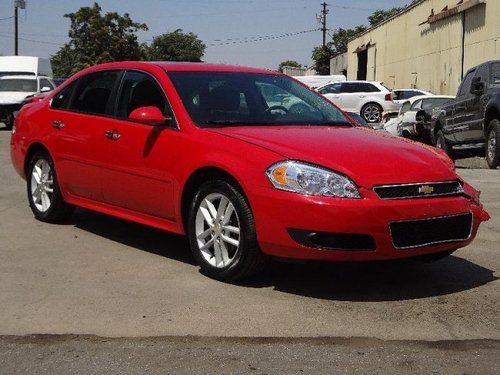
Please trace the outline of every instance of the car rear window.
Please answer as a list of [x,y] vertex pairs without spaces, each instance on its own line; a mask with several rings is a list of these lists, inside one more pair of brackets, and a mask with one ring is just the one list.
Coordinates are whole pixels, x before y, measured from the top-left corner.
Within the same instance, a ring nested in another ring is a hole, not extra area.
[[494,85],[500,84],[500,63],[493,63],[491,67],[491,84],[496,84]]

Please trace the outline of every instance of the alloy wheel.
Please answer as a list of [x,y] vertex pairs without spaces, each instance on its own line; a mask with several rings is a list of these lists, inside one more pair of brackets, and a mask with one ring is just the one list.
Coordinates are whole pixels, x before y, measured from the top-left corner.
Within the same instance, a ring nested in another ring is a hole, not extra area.
[[496,152],[496,134],[494,129],[493,128],[490,132],[488,139],[488,143],[487,147],[488,157],[490,160],[494,160]]
[[204,259],[211,265],[217,268],[223,268],[229,266],[235,259],[239,249],[240,241],[240,221],[234,206],[227,196],[219,193],[213,193],[206,196],[202,201],[196,213],[195,231],[198,247]]
[[31,194],[33,202],[37,210],[42,213],[46,212],[51,207],[54,189],[53,184],[53,175],[52,168],[46,159],[39,159],[34,165],[31,176]]
[[375,123],[380,121],[381,113],[380,109],[375,105],[369,105],[367,106],[366,106],[363,112],[363,116],[365,120],[371,123]]

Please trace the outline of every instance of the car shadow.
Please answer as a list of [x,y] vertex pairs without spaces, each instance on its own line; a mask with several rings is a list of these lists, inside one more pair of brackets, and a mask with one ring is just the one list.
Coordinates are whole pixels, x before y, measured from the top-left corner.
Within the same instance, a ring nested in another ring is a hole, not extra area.
[[[433,263],[424,263],[408,260],[401,260],[381,262],[349,263],[305,262],[290,262],[274,260],[263,273],[249,280],[236,283],[242,287],[251,288],[271,288],[280,292],[313,298],[343,301],[367,302],[409,300],[445,295],[473,289],[496,280],[494,271],[454,255]],[[85,210],[77,209],[70,223],[81,229],[122,244],[167,258],[193,265],[195,265],[186,237],[106,215]]]

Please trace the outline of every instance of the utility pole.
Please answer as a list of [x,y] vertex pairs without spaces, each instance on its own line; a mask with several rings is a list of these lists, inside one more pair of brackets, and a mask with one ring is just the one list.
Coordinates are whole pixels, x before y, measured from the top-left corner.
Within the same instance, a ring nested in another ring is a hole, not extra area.
[[26,5],[25,0],[15,0],[14,3],[14,8],[15,28],[15,55],[17,56],[19,51],[19,47],[18,40],[19,42],[18,33],[18,9],[25,9]]
[[327,8],[328,4],[324,2],[320,5],[322,5],[322,10],[319,16],[317,16],[318,21],[319,21],[322,26],[321,31],[322,29],[323,39],[323,47],[327,46],[326,45],[326,34],[327,30],[326,23],[326,18],[329,11]]

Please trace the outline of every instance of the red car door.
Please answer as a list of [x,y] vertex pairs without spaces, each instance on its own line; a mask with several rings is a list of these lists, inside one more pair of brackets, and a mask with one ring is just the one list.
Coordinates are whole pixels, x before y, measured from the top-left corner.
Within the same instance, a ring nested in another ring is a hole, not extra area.
[[[67,194],[82,198],[102,201],[102,181],[107,169],[106,151],[108,146],[105,130],[109,128],[111,119],[108,115],[113,109],[113,100],[122,72],[117,70],[92,73],[79,79],[74,84],[73,90],[64,90],[53,99],[53,104],[48,118],[53,128],[53,140],[57,171],[62,189]],[[71,96],[63,106],[57,109],[57,103],[59,96],[64,93]]]
[[109,125],[108,131],[114,133],[114,138],[109,139],[107,150],[108,159],[110,167],[103,182],[103,195],[106,203],[137,212],[161,218],[170,219],[174,218],[173,190],[173,179],[170,173],[172,165],[177,162],[176,158],[179,133],[176,127],[164,128],[139,123],[128,120],[128,115],[135,109],[146,106],[156,106],[167,116],[172,116],[165,94],[156,81],[151,75],[138,71],[127,71],[122,82],[115,119]]

